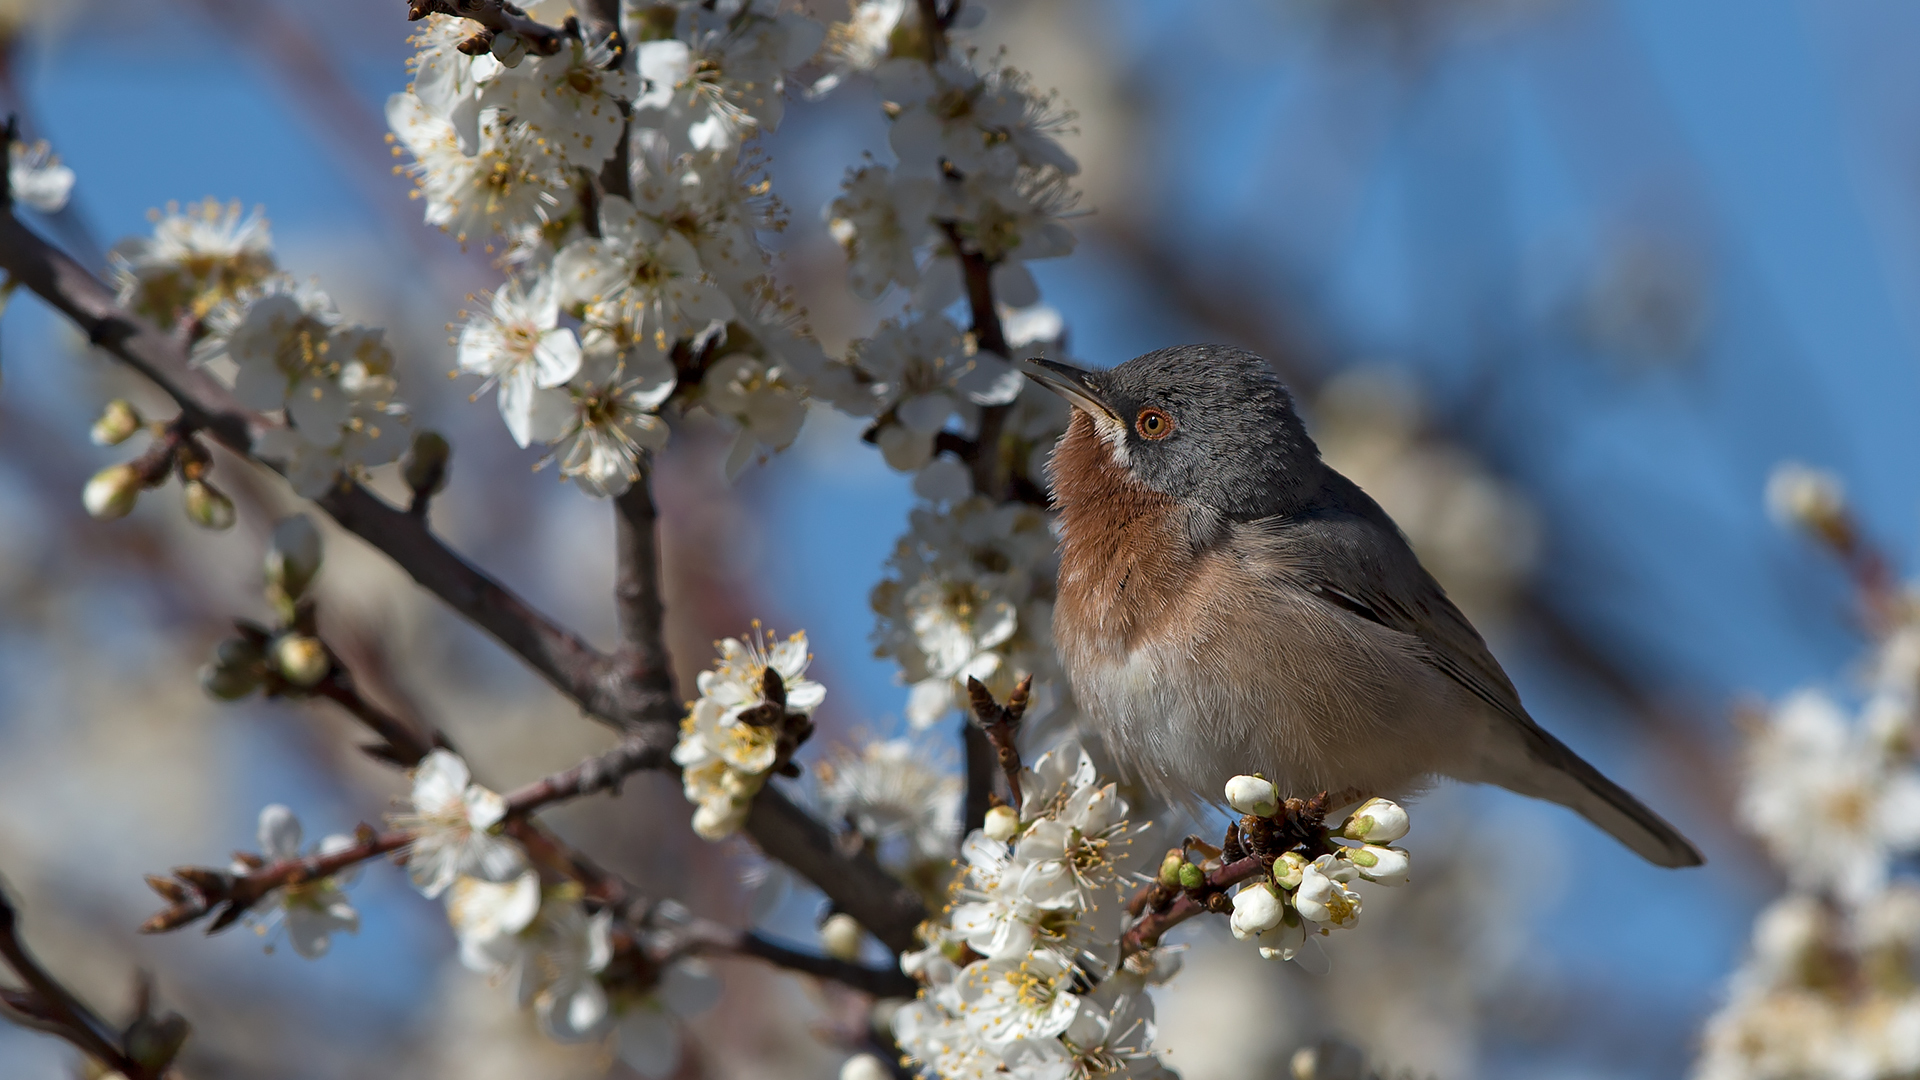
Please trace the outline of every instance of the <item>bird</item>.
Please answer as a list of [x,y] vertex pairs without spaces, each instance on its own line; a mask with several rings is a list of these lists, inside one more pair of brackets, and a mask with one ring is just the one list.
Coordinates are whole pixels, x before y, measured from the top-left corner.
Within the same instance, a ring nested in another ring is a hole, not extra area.
[[1373,498],[1322,459],[1280,378],[1264,358],[1232,346],[1190,345],[1150,352],[1103,371],[1047,359],[1027,360],[1026,374],[1072,404],[1069,423],[1046,467],[1061,549],[1052,636],[1075,699],[1120,767],[1173,805],[1217,804],[1229,778],[1256,773],[1273,781],[1282,796],[1338,792],[1363,797],[1411,798],[1443,778],[1493,785],[1570,808],[1652,863],[1668,868],[1701,865],[1704,857],[1679,831],[1537,724],[1481,636],[1421,563],[1403,533]]

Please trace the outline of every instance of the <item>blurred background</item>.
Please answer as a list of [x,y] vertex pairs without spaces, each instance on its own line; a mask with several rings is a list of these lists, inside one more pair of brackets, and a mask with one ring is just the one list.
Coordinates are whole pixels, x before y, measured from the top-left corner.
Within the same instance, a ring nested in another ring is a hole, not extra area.
[[[1659,872],[1566,812],[1496,791],[1441,789],[1415,809],[1415,885],[1370,898],[1366,923],[1330,944],[1331,976],[1263,962],[1214,927],[1191,926],[1189,973],[1160,994],[1161,1042],[1187,1080],[1278,1075],[1298,1045],[1342,1033],[1383,1064],[1444,1078],[1679,1077],[1775,877],[1730,819],[1736,703],[1842,677],[1860,645],[1841,573],[1766,518],[1760,492],[1772,464],[1791,457],[1838,471],[1866,525],[1903,564],[1915,548],[1920,346],[1920,9],[1894,0],[999,0],[975,36],[1079,113],[1066,147],[1083,163],[1078,251],[1033,269],[1069,327],[1071,355],[1101,367],[1177,342],[1228,341],[1268,355],[1293,385],[1328,456],[1382,500],[1484,631],[1543,723],[1690,833],[1711,859],[1702,872]],[[85,477],[126,454],[89,445],[86,427],[109,396],[169,410],[24,296],[0,322],[0,859],[35,948],[109,1012],[127,1006],[136,966],[198,1027],[184,1063],[192,1077],[630,1077],[596,1051],[545,1044],[503,991],[458,967],[445,921],[389,868],[371,867],[353,892],[365,925],[314,963],[245,931],[139,938],[132,931],[157,905],[139,875],[249,847],[261,804],[289,803],[315,836],[379,818],[402,781],[352,752],[348,721],[323,705],[211,703],[193,673],[233,618],[261,616],[259,558],[272,520],[297,508],[288,492],[225,461],[216,474],[241,507],[240,527],[214,536],[189,528],[169,487],[119,523],[93,523],[79,505]],[[612,635],[609,509],[533,469],[468,381],[449,383],[448,323],[495,272],[421,221],[383,140],[382,102],[406,83],[402,0],[6,0],[0,97],[80,175],[74,206],[43,227],[91,265],[164,203],[215,197],[267,209],[283,268],[318,280],[353,320],[387,327],[415,413],[454,442],[453,482],[433,520],[454,546],[537,604],[604,642]],[[729,438],[695,420],[677,430],[662,467],[669,612],[683,686],[749,618],[809,632],[829,696],[817,745],[896,730],[905,698],[890,662],[871,659],[868,597],[914,498],[844,417],[817,407],[798,445],[728,489],[718,478]],[[488,640],[439,609],[377,554],[336,533],[322,575],[322,626],[380,701],[445,727],[493,786],[517,785],[611,742]],[[823,102],[796,103],[764,146],[791,220],[782,268],[830,352],[868,331],[884,309],[854,305],[819,211],[864,152],[886,157],[885,126],[870,85],[855,80]],[[832,1076],[862,1018],[857,1001],[748,964],[731,964],[723,1006],[692,1022],[684,1076]],[[693,841],[676,783],[643,775],[620,797],[561,809],[555,826],[612,865],[715,916],[743,921],[751,852]],[[64,1045],[0,1026],[0,1075],[65,1078],[78,1066]],[[816,901],[795,889],[770,918],[777,931],[810,946]]]

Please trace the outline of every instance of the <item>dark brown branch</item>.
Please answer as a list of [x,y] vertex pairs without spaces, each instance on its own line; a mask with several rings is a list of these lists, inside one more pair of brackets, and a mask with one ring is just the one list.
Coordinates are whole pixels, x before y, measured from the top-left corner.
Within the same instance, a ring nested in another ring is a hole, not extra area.
[[409,0],[408,19],[415,22],[433,12],[472,20],[492,33],[511,32],[525,40],[530,50],[543,56],[558,53],[565,41],[565,34],[560,30],[534,21],[519,8],[502,0]]
[[912,998],[919,989],[918,983],[892,966],[878,968],[793,949],[749,931],[741,931],[702,921],[675,931],[677,950],[688,953],[731,955],[752,957],[785,969],[832,981],[877,997]]
[[374,705],[362,696],[352,676],[329,647],[328,654],[336,658],[326,677],[309,692],[313,695],[334,701],[381,739],[381,743],[361,747],[369,754],[402,767],[412,767],[429,753],[438,739],[423,735],[411,725]]
[[[178,1041],[141,1061],[126,1051],[121,1034],[55,978],[36,959],[19,936],[18,915],[9,898],[0,891],[0,957],[26,986],[22,991],[0,989],[0,1014],[65,1040],[101,1064],[131,1080],[157,1080],[165,1074],[178,1048]],[[136,1023],[150,1020],[144,1007]],[[176,1016],[171,1027],[184,1028]]]
[[565,771],[551,775],[506,794],[510,815],[523,816],[553,803],[605,791],[617,794],[621,783],[632,773],[662,767],[669,763],[673,740],[658,738],[650,733],[630,738],[617,747],[596,755]]
[[650,468],[613,502],[615,513],[615,544],[616,566],[615,599],[620,641],[614,660],[624,690],[645,697],[650,707],[678,718],[680,708],[665,640],[657,512],[650,490],[651,472]]
[[283,860],[242,873],[204,867],[176,867],[171,878],[148,875],[147,884],[169,902],[169,907],[150,918],[140,929],[143,934],[172,931],[212,914],[209,935],[226,928],[278,888],[320,880],[348,868],[402,848],[412,841],[414,835],[405,831],[378,832],[363,823],[356,831],[354,845],[335,852]]
[[[1157,946],[1162,936],[1175,926],[1195,916],[1211,910],[1220,910],[1220,904],[1211,897],[1225,897],[1225,889],[1268,871],[1268,864],[1258,856],[1249,856],[1216,868],[1205,875],[1205,884],[1202,890],[1169,890],[1163,885],[1146,886],[1135,900],[1145,899],[1146,914],[1122,936],[1121,955],[1125,957]],[[1154,907],[1152,890],[1161,890],[1168,899],[1164,907]]]
[[918,895],[888,874],[870,856],[853,857],[842,851],[827,828],[791,802],[770,783],[757,795],[746,824],[747,832],[766,850],[821,888],[838,909],[852,916],[887,947],[899,953],[915,947],[914,930],[927,915]]

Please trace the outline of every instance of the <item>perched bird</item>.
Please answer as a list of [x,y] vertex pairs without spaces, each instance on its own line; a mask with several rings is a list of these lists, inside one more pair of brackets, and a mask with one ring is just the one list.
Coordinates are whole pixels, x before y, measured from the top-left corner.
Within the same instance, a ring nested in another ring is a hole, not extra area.
[[1260,771],[1288,795],[1340,792],[1393,797],[1416,793],[1438,776],[1491,784],[1570,807],[1656,865],[1699,866],[1703,857],[1682,834],[1536,724],[1482,638],[1421,564],[1390,517],[1354,483],[1322,462],[1283,385],[1263,358],[1238,349],[1201,345],[1155,351],[1101,372],[1040,359],[1027,374],[1066,397],[1075,409],[1048,467],[1061,529],[1059,589],[1052,632],[1076,697],[1120,763],[1171,802],[1216,801],[1229,777]]

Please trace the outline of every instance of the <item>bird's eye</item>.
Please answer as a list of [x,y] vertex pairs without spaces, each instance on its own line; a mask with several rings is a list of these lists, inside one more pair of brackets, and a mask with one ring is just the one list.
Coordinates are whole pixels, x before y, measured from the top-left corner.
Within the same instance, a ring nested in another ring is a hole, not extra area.
[[1142,409],[1136,419],[1136,429],[1141,436],[1149,440],[1161,440],[1171,434],[1174,428],[1173,420],[1165,411],[1155,408]]

